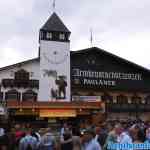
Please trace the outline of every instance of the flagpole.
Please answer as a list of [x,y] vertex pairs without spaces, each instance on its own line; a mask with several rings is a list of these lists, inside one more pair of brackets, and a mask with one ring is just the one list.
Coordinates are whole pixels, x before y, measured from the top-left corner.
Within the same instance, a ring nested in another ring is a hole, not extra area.
[[56,2],[56,0],[53,0],[52,6],[53,8],[53,12],[55,12]]
[[93,32],[91,27],[90,30],[90,46],[93,47]]

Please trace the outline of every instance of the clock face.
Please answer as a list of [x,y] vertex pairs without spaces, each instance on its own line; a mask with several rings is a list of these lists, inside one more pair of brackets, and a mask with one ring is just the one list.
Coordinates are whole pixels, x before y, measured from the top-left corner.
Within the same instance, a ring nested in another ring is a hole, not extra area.
[[49,63],[54,64],[61,64],[65,62],[68,58],[69,54],[70,53],[64,50],[51,50],[50,49],[49,54],[43,53],[43,56],[45,60]]

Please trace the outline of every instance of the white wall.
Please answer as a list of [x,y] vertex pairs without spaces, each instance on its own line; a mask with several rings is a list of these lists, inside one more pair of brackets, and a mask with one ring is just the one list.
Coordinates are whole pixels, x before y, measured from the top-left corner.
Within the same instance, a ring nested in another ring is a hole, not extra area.
[[[30,73],[30,75],[32,74],[32,76],[30,76],[30,79],[40,80],[39,79],[39,75],[40,77],[39,70],[39,60],[35,61],[29,61],[29,63],[24,63],[20,66],[21,65],[17,65],[11,66],[5,69],[0,71],[0,84],[2,81],[2,79],[14,79],[14,73],[19,70],[22,69],[23,69]],[[23,88],[12,88],[15,89],[21,93],[25,92],[25,91],[29,89],[25,88],[27,89]],[[4,88],[5,87],[1,87],[1,91],[5,93],[6,92],[11,89],[10,87]],[[36,88],[31,89],[36,92],[37,93],[38,93],[38,89]]]

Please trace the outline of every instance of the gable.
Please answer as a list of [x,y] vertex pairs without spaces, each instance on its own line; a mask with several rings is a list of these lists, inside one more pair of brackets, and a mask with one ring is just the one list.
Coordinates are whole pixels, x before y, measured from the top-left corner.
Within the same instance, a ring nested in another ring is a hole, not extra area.
[[121,58],[105,51],[97,48],[91,48],[82,51],[72,52],[71,55],[71,65],[72,85],[73,87],[92,88],[97,88],[115,90],[121,90],[142,91],[150,91],[150,72],[149,70]]

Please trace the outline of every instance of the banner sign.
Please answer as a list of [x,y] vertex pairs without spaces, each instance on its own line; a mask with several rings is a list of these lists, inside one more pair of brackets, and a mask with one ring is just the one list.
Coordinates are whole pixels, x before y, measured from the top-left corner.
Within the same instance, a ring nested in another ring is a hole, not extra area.
[[135,90],[142,89],[146,90],[146,89],[150,90],[149,84],[147,83],[150,83],[150,80],[146,77],[140,72],[133,72],[119,71],[104,71],[91,69],[77,68],[73,67],[71,71],[72,79],[72,84],[73,86],[89,88],[99,88],[118,89],[131,89]]
[[41,109],[40,112],[40,117],[53,117],[51,118],[56,117],[76,117],[77,113],[76,115],[76,110],[66,109],[67,110],[63,109],[50,109],[52,110],[48,109]]
[[81,82],[77,79],[82,79],[82,84],[85,85],[106,86],[116,86],[117,84],[116,80],[124,80],[139,81],[143,80],[142,78],[142,74],[133,73],[117,72],[105,72],[97,71],[85,70],[77,69],[73,69],[72,77],[74,78],[76,84],[80,83]]

